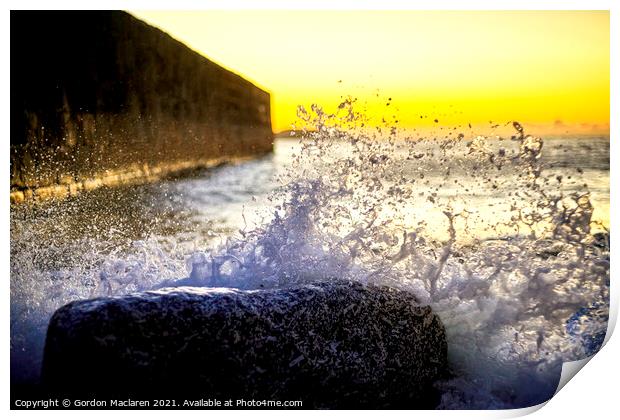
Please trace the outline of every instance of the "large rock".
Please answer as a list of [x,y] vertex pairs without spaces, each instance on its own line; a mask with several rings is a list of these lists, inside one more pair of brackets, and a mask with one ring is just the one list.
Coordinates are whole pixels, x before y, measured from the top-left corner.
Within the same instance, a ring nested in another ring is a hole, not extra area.
[[52,318],[48,330],[42,373],[44,384],[51,391],[79,396],[95,396],[178,398],[268,400],[302,400],[305,408],[433,408],[437,402],[433,383],[445,371],[447,348],[444,327],[428,306],[421,306],[411,293],[385,287],[369,286],[347,282],[325,282],[291,289],[252,291],[206,288],[172,288],[124,296],[73,302],[59,309]]

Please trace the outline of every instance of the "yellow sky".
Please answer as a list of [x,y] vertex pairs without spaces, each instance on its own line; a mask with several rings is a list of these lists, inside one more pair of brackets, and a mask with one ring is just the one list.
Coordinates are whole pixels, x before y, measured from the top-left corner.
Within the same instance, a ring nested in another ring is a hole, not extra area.
[[[133,15],[157,27],[223,66],[247,78],[272,94],[272,126],[275,132],[288,129],[295,119],[296,105],[318,103],[327,106],[337,104],[341,96],[351,95],[368,102],[368,113],[376,116],[396,114],[403,127],[422,127],[433,124],[433,118],[420,119],[420,115],[437,116],[442,124],[486,124],[490,121],[519,121],[543,133],[607,133],[609,128],[609,13],[605,11],[472,11],[232,11],[131,11]],[[388,97],[392,98],[390,109],[384,106]]]

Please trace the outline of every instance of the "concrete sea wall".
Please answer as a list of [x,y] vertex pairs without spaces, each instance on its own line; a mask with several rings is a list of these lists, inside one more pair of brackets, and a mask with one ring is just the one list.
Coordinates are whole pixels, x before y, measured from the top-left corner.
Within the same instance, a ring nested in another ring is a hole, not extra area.
[[11,11],[11,202],[70,195],[101,186],[152,180],[179,171],[260,155],[272,151],[272,137],[269,94],[241,77],[212,62],[158,29],[150,26],[126,13],[117,11]]

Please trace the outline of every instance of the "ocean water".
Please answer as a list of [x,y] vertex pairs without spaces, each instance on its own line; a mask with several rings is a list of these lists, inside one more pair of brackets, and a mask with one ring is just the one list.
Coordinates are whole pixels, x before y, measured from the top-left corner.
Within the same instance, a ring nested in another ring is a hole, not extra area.
[[13,384],[37,384],[47,321],[55,309],[74,299],[127,293],[181,283],[246,289],[290,287],[328,277],[339,277],[411,290],[439,314],[447,329],[451,376],[436,385],[442,392],[441,408],[513,408],[533,405],[551,398],[558,384],[562,362],[590,356],[600,347],[607,327],[609,292],[609,138],[538,138],[516,123],[511,137],[458,135],[435,138],[410,138],[389,127],[363,127],[347,102],[341,105],[342,115],[327,115],[318,107],[299,113],[311,131],[298,138],[277,139],[272,155],[237,165],[224,166],[156,184],[98,190],[67,200],[11,208],[11,379]]

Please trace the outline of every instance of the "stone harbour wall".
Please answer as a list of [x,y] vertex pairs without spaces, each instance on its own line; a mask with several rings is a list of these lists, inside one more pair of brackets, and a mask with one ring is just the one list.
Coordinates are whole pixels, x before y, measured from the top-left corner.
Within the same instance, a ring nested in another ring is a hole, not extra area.
[[268,153],[272,150],[273,137],[270,118],[270,97],[268,93],[239,76],[214,63],[158,29],[120,11],[11,11],[11,130],[10,134],[11,202],[71,195],[100,186],[154,180],[180,170],[209,166]]

